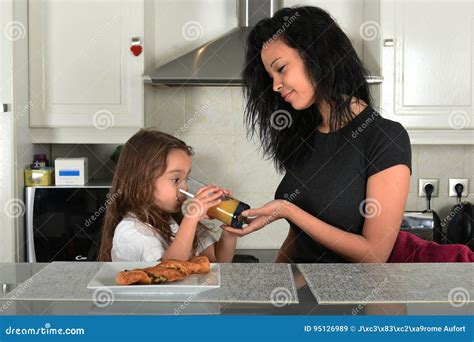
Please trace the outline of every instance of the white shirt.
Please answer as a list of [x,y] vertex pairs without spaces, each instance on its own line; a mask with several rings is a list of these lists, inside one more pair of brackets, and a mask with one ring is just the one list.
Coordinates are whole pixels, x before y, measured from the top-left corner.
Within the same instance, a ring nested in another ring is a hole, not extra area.
[[[133,215],[128,215],[120,221],[116,228],[114,233],[111,254],[112,262],[123,261],[157,261],[161,259],[165,252],[169,248],[169,244],[161,237],[159,233],[150,226],[140,221]],[[197,237],[198,235],[198,243],[196,255],[200,254],[205,249],[217,241],[210,233],[209,231],[198,228]],[[173,233],[177,233],[179,226],[174,219],[170,219],[170,227]]]

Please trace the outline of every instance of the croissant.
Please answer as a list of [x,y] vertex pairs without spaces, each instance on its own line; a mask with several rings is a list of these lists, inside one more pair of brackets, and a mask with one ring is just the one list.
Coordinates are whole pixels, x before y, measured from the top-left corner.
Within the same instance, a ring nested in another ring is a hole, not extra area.
[[151,267],[141,269],[127,270],[119,272],[116,277],[116,283],[120,285],[128,285],[137,284],[141,285],[152,284],[159,284],[176,281],[184,279],[187,275],[194,274],[204,274],[210,272],[210,264],[207,256],[192,257],[189,261],[175,260],[168,260]]

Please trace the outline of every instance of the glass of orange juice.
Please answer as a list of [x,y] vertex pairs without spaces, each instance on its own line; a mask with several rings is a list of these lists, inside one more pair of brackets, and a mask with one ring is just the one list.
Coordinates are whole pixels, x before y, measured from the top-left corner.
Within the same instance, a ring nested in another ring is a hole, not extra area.
[[[249,205],[231,197],[223,195],[221,198],[221,203],[216,206],[212,207],[207,211],[207,215],[212,219],[216,219],[226,224],[235,228],[242,228],[244,223],[244,219],[240,214],[245,210],[250,209]],[[180,183],[177,196],[178,199],[186,199],[193,198],[198,190],[207,185],[204,183],[189,176],[185,181]]]

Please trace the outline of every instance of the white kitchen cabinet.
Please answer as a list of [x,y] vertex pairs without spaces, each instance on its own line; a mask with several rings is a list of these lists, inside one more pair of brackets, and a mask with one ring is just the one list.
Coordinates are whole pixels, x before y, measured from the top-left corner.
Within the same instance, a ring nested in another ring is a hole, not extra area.
[[380,5],[380,43],[381,67],[384,78],[381,95],[382,110],[385,117],[400,122],[409,132],[412,142],[416,144],[474,144],[474,86],[472,82],[474,74],[474,29],[474,1],[432,1],[381,0]]
[[[30,127],[33,127],[33,142],[56,143],[82,143],[123,142],[139,128],[145,127],[148,113],[153,111],[152,106],[145,102],[145,87],[142,78],[145,69],[153,67],[153,2],[146,0],[93,0],[89,1],[53,0],[29,1],[29,67]],[[136,57],[131,51],[132,39],[143,47],[143,52]]]

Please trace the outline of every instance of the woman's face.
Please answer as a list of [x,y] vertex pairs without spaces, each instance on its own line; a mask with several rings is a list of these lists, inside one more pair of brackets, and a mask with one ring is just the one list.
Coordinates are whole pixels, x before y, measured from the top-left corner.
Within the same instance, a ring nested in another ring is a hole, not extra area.
[[289,102],[294,109],[301,110],[308,108],[315,102],[315,88],[307,74],[304,63],[297,50],[290,47],[280,39],[276,39],[266,43],[262,49],[261,54],[261,58],[265,68],[269,75],[273,80],[273,90],[281,95],[285,101]]
[[188,176],[191,170],[191,158],[185,151],[178,149],[173,149],[168,153],[167,160],[167,167],[164,173],[155,181],[154,188],[154,195],[155,203],[162,211],[169,213],[176,213],[181,209],[182,202],[178,200],[178,194],[179,186]]

